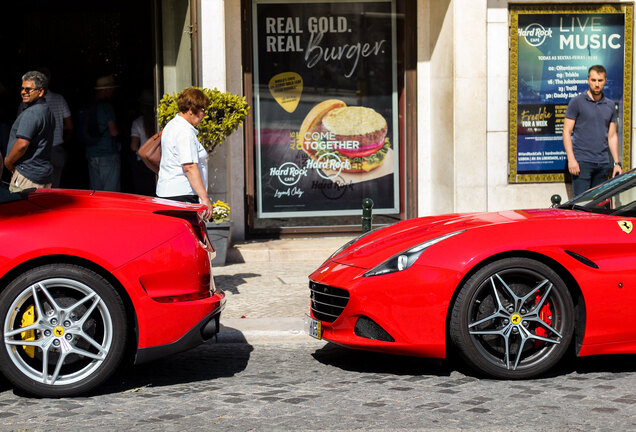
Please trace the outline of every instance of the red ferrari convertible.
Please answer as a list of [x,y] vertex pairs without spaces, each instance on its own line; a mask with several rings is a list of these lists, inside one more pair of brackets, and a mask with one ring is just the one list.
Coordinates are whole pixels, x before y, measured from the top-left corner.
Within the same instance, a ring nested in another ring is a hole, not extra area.
[[209,262],[214,252],[207,237],[206,227],[199,214],[201,207],[164,200],[122,194],[86,191],[39,190],[15,195],[0,187],[0,322],[4,339],[0,346],[0,370],[17,387],[33,395],[52,397],[75,395],[93,389],[111,375],[124,359],[126,353],[132,353],[136,364],[190,348],[211,338],[218,332],[220,314],[225,302],[224,293],[215,287]]
[[309,321],[309,334],[351,348],[444,359],[452,347],[472,368],[494,377],[508,379],[529,378],[545,372],[558,362],[571,345],[577,356],[636,352],[636,324],[632,312],[636,304],[636,172],[632,170],[555,208],[435,216],[409,220],[368,233],[345,245],[310,276],[311,314]]

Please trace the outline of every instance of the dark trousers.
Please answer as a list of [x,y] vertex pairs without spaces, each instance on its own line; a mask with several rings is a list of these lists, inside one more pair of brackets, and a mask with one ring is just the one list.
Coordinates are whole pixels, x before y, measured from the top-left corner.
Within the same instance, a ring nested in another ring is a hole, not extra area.
[[609,163],[601,164],[586,162],[579,162],[580,172],[579,176],[572,176],[573,196],[577,196],[589,189],[602,183],[608,179],[612,168],[612,167]]
[[158,196],[158,198],[160,198],[167,199],[182,202],[199,204],[199,197],[196,195],[183,195],[181,196],[164,197]]

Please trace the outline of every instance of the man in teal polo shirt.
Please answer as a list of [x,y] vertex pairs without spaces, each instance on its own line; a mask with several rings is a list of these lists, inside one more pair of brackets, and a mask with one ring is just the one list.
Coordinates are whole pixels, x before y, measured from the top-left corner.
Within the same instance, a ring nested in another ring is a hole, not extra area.
[[563,140],[568,162],[568,170],[572,177],[573,194],[576,196],[606,180],[611,173],[615,176],[622,173],[622,169],[619,158],[618,139],[616,123],[615,103],[604,96],[603,91],[606,81],[606,69],[601,65],[594,65],[588,69],[588,80],[589,89],[572,99],[569,104],[565,115],[563,133]]
[[4,161],[4,166],[11,172],[10,191],[17,192],[32,188],[51,188],[53,169],[51,161],[51,150],[53,139],[55,120],[45,101],[45,95],[48,85],[48,80],[45,75],[37,71],[26,72],[22,79],[21,96],[26,108],[18,116],[12,126],[8,142],[7,155]]

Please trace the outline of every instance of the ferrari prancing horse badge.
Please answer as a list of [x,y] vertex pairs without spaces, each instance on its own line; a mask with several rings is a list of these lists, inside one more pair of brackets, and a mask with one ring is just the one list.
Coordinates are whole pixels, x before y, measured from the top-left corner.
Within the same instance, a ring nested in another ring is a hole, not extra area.
[[632,232],[633,226],[632,222],[628,221],[618,221],[618,223],[620,227],[624,232],[628,234]]

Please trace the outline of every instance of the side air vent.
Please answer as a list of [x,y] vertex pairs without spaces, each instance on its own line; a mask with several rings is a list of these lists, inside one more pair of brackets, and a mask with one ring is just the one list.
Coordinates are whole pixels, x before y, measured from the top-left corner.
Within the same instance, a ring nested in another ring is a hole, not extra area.
[[356,324],[354,329],[354,333],[358,336],[370,339],[389,342],[395,342],[395,339],[385,330],[381,326],[371,319],[365,316],[361,316],[358,320]]
[[582,263],[587,266],[597,269],[599,268],[597,264],[587,258],[586,258],[581,255],[577,254],[577,253],[566,250],[565,252],[569,255]]

